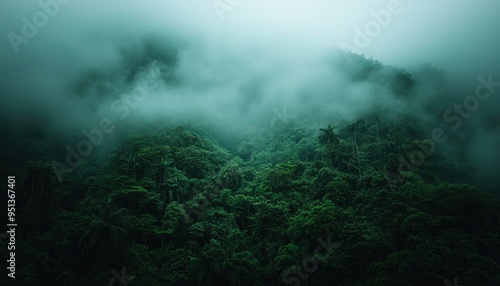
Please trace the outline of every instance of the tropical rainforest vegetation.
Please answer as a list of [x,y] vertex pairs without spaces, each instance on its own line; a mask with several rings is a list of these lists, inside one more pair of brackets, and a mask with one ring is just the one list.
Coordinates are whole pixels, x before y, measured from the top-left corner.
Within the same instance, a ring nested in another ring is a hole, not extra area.
[[[297,118],[285,124],[281,123],[266,134],[257,132],[230,138],[228,134],[194,124],[165,124],[141,129],[123,140],[103,158],[87,160],[59,183],[49,160],[31,161],[19,167],[23,175],[18,180],[18,220],[22,226],[18,240],[18,282],[24,285],[121,285],[112,269],[131,285],[442,285],[458,276],[458,285],[500,285],[500,202],[492,193],[494,183],[476,179],[481,175],[465,162],[448,155],[438,147],[415,168],[401,170],[401,160],[425,144],[430,128],[414,114],[391,116],[373,114],[353,121],[313,122]],[[408,96],[414,83],[409,73],[373,63],[355,73],[353,80],[370,80],[389,87],[402,97]]]

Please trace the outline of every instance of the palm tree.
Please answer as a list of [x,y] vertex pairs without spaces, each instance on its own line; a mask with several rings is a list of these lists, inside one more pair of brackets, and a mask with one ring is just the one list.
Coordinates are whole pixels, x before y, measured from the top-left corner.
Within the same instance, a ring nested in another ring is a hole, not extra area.
[[367,128],[366,123],[364,119],[360,119],[354,123],[349,125],[345,128],[345,133],[346,133],[352,137],[353,144],[356,145],[358,144],[358,140],[360,136],[364,133],[366,133],[368,129]]
[[320,145],[324,146],[329,147],[333,146],[339,143],[339,141],[338,137],[334,134],[333,129],[330,124],[329,126],[328,124],[328,128],[320,128],[319,130],[324,133],[319,135],[318,140]]
[[23,174],[23,184],[28,194],[28,209],[34,216],[34,221],[38,222],[38,212],[41,206],[44,206],[48,202],[52,192],[53,187],[56,185],[57,177],[50,163],[43,163],[41,161],[28,161]]
[[209,286],[216,285],[217,278],[222,274],[224,251],[220,247],[218,242],[214,243],[213,238],[208,245],[207,243],[204,248],[197,256],[192,258],[192,268],[191,270],[197,278],[198,285],[205,285]]
[[322,160],[323,158],[326,153],[327,157],[331,157],[330,154],[332,150],[332,147],[338,145],[340,141],[338,137],[334,134],[333,128],[329,124],[327,128],[320,128],[319,131],[322,132],[318,137],[318,143],[324,147],[324,152],[322,155]]
[[127,218],[126,220],[127,209],[125,208],[118,209],[114,206],[108,205],[102,207],[99,205],[94,208],[94,218],[84,232],[80,239],[80,245],[82,252],[82,257],[96,252],[101,254],[101,257],[106,252],[112,252],[116,249],[125,244],[128,234],[126,229],[127,227]]
[[254,258],[252,253],[248,251],[237,252],[237,248],[241,245],[237,243],[231,247],[225,248],[217,241],[212,239],[204,248],[196,258],[193,258],[193,269],[197,274],[199,285],[256,285],[253,278],[256,276],[259,265],[258,260]]
[[236,252],[236,249],[232,249],[232,254],[229,254],[229,257],[224,261],[222,270],[226,279],[230,281],[231,285],[255,285],[255,281],[252,278],[256,276],[259,265],[258,260],[254,258],[252,253],[250,251]]
[[361,119],[356,122],[346,127],[346,131],[352,136],[352,148],[351,157],[349,161],[349,165],[358,171],[359,178],[363,177],[362,176],[362,164],[366,162],[365,158],[359,150],[359,146],[358,142],[362,142],[361,137],[362,134],[367,132],[367,128],[365,120]]

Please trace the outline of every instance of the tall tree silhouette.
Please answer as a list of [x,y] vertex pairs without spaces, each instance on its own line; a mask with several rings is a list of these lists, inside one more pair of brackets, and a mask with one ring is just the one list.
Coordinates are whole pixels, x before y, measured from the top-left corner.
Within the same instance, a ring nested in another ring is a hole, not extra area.
[[339,143],[339,141],[338,137],[334,134],[333,129],[329,124],[327,128],[322,128],[318,129],[323,133],[320,134],[318,138],[319,144],[323,146],[330,147],[335,145]]
[[23,185],[28,195],[27,201],[28,205],[28,211],[33,217],[36,224],[38,221],[38,213],[42,206],[49,202],[53,187],[56,186],[57,180],[56,174],[52,168],[50,163],[42,163],[42,161],[28,161],[23,174]]
[[90,255],[97,252],[102,256],[106,254],[111,254],[125,244],[128,237],[127,228],[127,221],[126,217],[127,213],[127,209],[123,208],[118,209],[116,206],[109,205],[101,206],[97,205],[94,209],[94,218],[91,222],[88,227],[83,233],[80,240],[80,245],[82,252],[82,256]]

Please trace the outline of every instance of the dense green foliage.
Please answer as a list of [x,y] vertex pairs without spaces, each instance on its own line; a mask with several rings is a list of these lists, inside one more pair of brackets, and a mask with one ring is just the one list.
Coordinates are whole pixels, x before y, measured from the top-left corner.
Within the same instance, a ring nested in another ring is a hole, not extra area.
[[385,171],[397,172],[398,156],[415,150],[424,128],[409,117],[393,121],[374,118],[332,126],[314,132],[297,124],[288,126],[265,138],[254,136],[242,138],[236,152],[229,152],[192,128],[168,127],[126,139],[102,167],[94,166],[82,173],[95,173],[82,179],[75,174],[58,185],[44,162],[28,162],[22,187],[29,192],[24,208],[24,225],[31,231],[21,238],[19,276],[26,283],[37,285],[103,285],[113,277],[108,271],[125,267],[131,285],[443,285],[443,280],[459,277],[461,285],[493,285],[499,281],[500,233],[499,214],[500,204],[475,186],[442,180],[439,173],[451,169],[459,179],[471,171],[462,166],[455,166],[437,152],[413,172],[403,173],[405,180],[390,188]]
[[[28,162],[19,183],[19,218],[24,229],[18,239],[18,281],[24,285],[120,285],[110,270],[125,274],[129,285],[445,285],[443,281],[458,278],[460,285],[500,285],[500,202],[483,190],[477,180],[480,175],[464,162],[436,148],[412,166],[404,163],[415,154],[415,150],[428,150],[432,143],[426,140],[430,127],[414,116],[401,114],[397,117],[384,116],[380,113],[348,122],[315,122],[299,121],[281,122],[271,130],[232,137],[208,128],[169,125],[145,129],[125,139],[105,158],[89,158],[59,184],[49,161]],[[371,81],[392,91],[399,97],[409,96],[415,83],[408,73],[372,62],[350,71],[354,81]],[[320,123],[322,128],[310,127]]]

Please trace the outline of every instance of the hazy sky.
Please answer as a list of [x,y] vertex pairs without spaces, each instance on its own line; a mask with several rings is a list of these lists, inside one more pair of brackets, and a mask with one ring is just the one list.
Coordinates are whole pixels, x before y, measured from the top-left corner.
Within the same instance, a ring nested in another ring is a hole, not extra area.
[[[158,114],[167,114],[176,117],[202,114],[228,122],[251,125],[273,116],[272,109],[287,106],[290,111],[299,114],[305,110],[318,110],[318,114],[334,113],[351,121],[377,106],[400,111],[410,104],[396,100],[389,94],[373,92],[373,86],[349,83],[349,74],[329,66],[328,60],[335,52],[334,47],[347,44],[383,63],[413,70],[422,63],[429,62],[448,73],[459,94],[454,95],[459,103],[468,95],[473,95],[479,76],[491,75],[500,82],[500,1],[490,0],[395,1],[259,0],[197,1],[193,0],[145,1],[84,1],[70,0],[12,1],[0,0],[0,56],[1,88],[0,109],[2,117],[21,122],[9,128],[14,129],[27,125],[67,130],[76,134],[83,128],[91,128],[105,116],[121,116],[136,119]],[[497,92],[469,120],[469,125],[463,128],[465,136],[473,136],[469,143],[470,149],[480,161],[493,166],[500,157],[500,120],[498,114],[500,105]],[[156,70],[156,75],[161,75],[160,85],[148,91],[146,100],[140,102],[125,115],[124,103],[115,103],[113,112],[113,102],[132,92],[148,74],[146,68]],[[446,105],[433,107],[445,111],[450,103],[448,94]],[[486,147],[494,156],[483,156]],[[158,65],[152,64],[152,60],[158,60]]]

